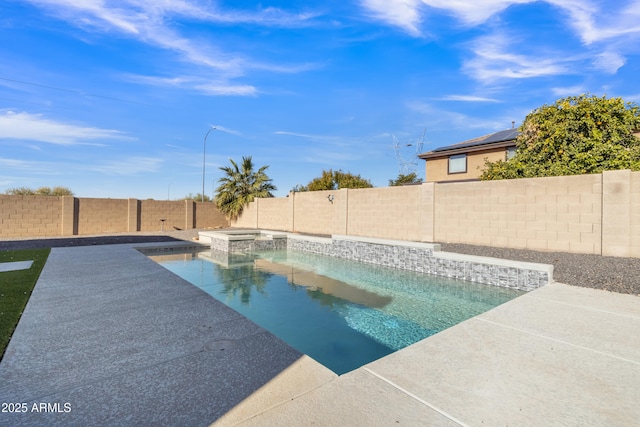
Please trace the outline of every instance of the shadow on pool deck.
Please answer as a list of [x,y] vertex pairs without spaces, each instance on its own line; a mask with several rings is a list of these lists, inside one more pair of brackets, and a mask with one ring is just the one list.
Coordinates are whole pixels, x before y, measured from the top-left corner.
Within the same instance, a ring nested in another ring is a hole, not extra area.
[[[400,351],[339,377],[188,283],[163,269],[128,245],[53,249],[0,367],[0,402],[26,402],[28,413],[0,414],[0,425],[208,425],[274,426],[325,425],[635,425],[640,415],[640,297],[554,283],[538,289]],[[31,413],[33,403],[70,405],[69,413]]]

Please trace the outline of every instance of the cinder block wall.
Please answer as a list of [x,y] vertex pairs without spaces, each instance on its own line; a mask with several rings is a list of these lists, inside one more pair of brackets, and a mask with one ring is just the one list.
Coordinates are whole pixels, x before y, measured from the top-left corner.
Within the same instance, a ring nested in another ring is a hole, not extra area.
[[[39,196],[14,196],[0,195],[0,238],[27,237],[46,237],[145,231],[170,231],[174,229],[211,228],[229,227],[229,222],[213,203],[201,203],[190,201],[161,201],[129,199],[111,199],[77,198],[70,196],[55,197]],[[163,226],[160,219],[166,219]]]
[[601,208],[602,174],[574,176],[459,183],[437,184],[435,188],[435,237],[437,241],[493,246],[579,253],[601,253]]
[[306,233],[326,235],[337,234],[346,234],[346,218],[347,212],[348,190],[337,190],[333,191],[296,192],[289,194],[293,199],[294,206],[293,221],[293,231]]
[[[243,228],[258,228],[258,199],[257,199],[244,208],[240,216],[234,222],[234,227]],[[265,230],[271,228],[265,226]]]
[[[640,173],[624,170],[592,175],[441,184],[428,183],[416,186],[292,193],[287,198],[259,199],[249,205],[233,226],[283,230],[326,235],[339,234],[433,242],[447,242],[629,257],[640,257]],[[163,201],[128,199],[87,199],[71,197],[21,196],[0,195],[0,238],[65,236],[120,232],[227,227],[229,223],[213,204],[188,201]]]
[[[163,229],[166,231],[170,230],[192,228],[187,226],[187,216],[185,208],[185,201],[169,201],[143,200],[141,202],[140,225],[140,231],[159,231]],[[161,219],[165,220],[163,225]],[[188,203],[194,203],[189,201]]]
[[631,183],[630,188],[630,237],[629,252],[627,256],[632,257],[640,258],[640,172],[632,172],[630,179]]
[[124,199],[111,199],[83,198],[77,200],[77,231],[82,230],[82,234],[91,234],[110,233],[127,231],[128,222],[127,220],[128,200]]
[[195,222],[189,228],[205,228],[209,227],[214,228],[224,228],[229,226],[229,222],[221,211],[216,207],[215,203],[205,202],[196,202],[194,208],[194,218]]
[[257,207],[257,228],[277,230],[291,230],[293,227],[292,219],[290,213],[290,204],[292,204],[292,199],[288,198],[266,198],[256,199],[255,207]]
[[359,190],[349,190],[348,197],[348,218],[347,231],[349,235],[405,240],[415,240],[420,241],[424,239],[426,224],[423,217],[423,211],[430,208],[422,198],[422,185],[413,186],[372,188]]
[[[633,257],[640,257],[640,172],[622,171],[609,171],[602,174],[510,180],[436,184],[428,183],[416,186],[292,193],[288,196],[289,204],[271,199],[268,210],[262,211],[256,202],[247,207],[245,216],[232,226],[280,229],[287,217],[292,225],[284,230],[318,234],[340,234],[432,242],[448,242],[527,249]],[[329,195],[334,195],[333,204],[328,199]]]
[[34,196],[12,196],[0,195],[0,238],[11,237],[50,236],[60,236],[62,228],[62,206],[60,197]]
[[603,246],[602,255],[629,257],[640,257],[640,172],[633,172],[626,170],[620,171],[611,171],[603,173],[603,192],[602,196],[603,204],[603,225],[602,242]]

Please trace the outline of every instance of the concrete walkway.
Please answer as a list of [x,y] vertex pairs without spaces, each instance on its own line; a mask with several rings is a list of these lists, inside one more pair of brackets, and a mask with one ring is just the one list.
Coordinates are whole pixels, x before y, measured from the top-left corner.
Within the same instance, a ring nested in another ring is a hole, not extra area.
[[[216,425],[264,426],[515,425],[636,426],[640,417],[640,297],[557,284],[548,285],[393,354],[339,377],[135,251],[130,244],[113,246],[54,249],[0,366],[0,402],[27,402],[28,413],[0,414],[0,425],[206,425],[217,420]],[[33,412],[32,404],[52,404],[50,409],[61,408],[59,413]]]
[[[389,426],[393,425],[548,426],[638,426],[640,416],[640,298],[559,284],[553,284],[537,290],[339,378],[297,398],[262,412],[254,411],[253,417],[236,416],[233,411],[219,422],[224,425],[259,426],[296,425],[359,426],[370,425]],[[245,406],[243,415],[250,413]]]
[[[220,417],[278,374],[318,364],[194,286],[172,274],[128,245],[53,248],[0,365],[0,403],[20,403],[20,407],[0,407],[0,426],[52,426],[164,425],[206,426]],[[322,367],[320,384],[336,376]],[[311,376],[304,385],[313,388],[315,379]],[[1,409],[21,411],[9,413]]]

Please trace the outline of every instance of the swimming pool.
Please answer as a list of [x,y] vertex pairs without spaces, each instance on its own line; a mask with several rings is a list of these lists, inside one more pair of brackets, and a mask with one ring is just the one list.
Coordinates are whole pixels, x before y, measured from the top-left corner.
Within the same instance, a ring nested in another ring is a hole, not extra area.
[[282,250],[261,251],[243,254],[229,254],[213,250],[205,252],[191,252],[187,254],[151,257],[169,270],[190,282],[271,332],[295,348],[313,358],[338,374],[343,374],[495,307],[524,293],[516,290],[467,282],[303,252]]

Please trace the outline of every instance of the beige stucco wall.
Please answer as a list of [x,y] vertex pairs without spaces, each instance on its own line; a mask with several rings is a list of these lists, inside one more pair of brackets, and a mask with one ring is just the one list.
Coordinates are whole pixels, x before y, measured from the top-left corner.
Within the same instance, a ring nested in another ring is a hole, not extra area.
[[495,150],[488,150],[471,153],[467,155],[467,173],[448,174],[448,157],[434,159],[430,159],[425,162],[426,166],[426,182],[434,182],[455,181],[470,180],[479,178],[482,173],[486,160],[493,162],[506,159],[506,148],[502,148]]

